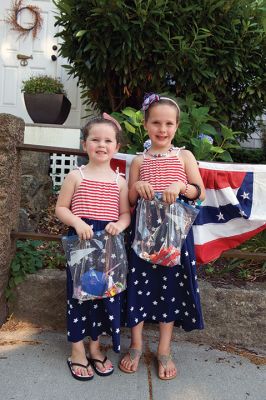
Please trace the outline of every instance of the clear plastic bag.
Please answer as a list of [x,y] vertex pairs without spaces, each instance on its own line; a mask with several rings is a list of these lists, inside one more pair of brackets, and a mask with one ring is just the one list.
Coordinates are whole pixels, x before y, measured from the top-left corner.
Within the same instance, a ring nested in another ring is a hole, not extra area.
[[81,240],[76,236],[63,236],[62,242],[73,281],[73,298],[84,301],[87,300],[111,297],[121,292],[126,289],[126,281],[128,266],[124,242],[123,234],[115,235],[111,235],[104,231],[94,232],[93,238],[89,240]]
[[171,267],[180,263],[180,255],[182,246],[185,239],[194,222],[199,211],[198,209],[179,200],[170,205],[162,201],[162,194],[156,193],[155,198],[151,201],[143,199],[139,200],[136,212],[136,222],[135,237],[132,246],[137,255],[141,258],[153,264],[158,264],[164,266]]

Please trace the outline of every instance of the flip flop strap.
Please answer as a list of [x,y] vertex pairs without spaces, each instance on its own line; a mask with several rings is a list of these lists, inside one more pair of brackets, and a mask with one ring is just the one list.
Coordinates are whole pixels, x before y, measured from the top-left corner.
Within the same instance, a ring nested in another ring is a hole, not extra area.
[[100,361],[102,360],[96,359],[91,359],[91,361],[95,363],[96,362],[98,362],[102,364],[104,368],[106,366],[104,365],[107,360],[107,356],[105,356],[104,360]]
[[142,355],[142,351],[137,349],[131,348],[130,349],[129,347],[128,352],[130,359],[130,361],[133,362],[138,355],[140,357]]
[[166,369],[168,361],[170,361],[172,359],[172,355],[170,354],[168,355],[157,355],[158,362],[159,361],[162,365],[165,370]]
[[90,362],[88,361],[87,365],[85,365],[83,364],[70,362],[71,364],[71,366],[76,366],[81,367],[86,369],[90,366]]

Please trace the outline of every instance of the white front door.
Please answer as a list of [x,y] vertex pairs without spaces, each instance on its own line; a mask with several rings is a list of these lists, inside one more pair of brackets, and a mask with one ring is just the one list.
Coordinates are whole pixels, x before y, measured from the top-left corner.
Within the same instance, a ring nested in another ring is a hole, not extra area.
[[[24,0],[22,6],[33,5],[39,7],[43,21],[42,26],[34,40],[31,31],[25,36],[19,38],[19,32],[12,30],[12,26],[5,21],[9,14],[11,7],[14,2],[11,0],[1,0],[0,5],[0,13],[1,17],[0,26],[0,113],[9,113],[20,117],[24,119],[26,123],[32,122],[26,111],[23,95],[21,92],[22,81],[34,75],[45,74],[55,77],[59,77],[62,81],[67,92],[67,95],[72,104],[70,115],[65,123],[68,126],[80,126],[81,108],[80,94],[75,80],[69,78],[66,72],[62,67],[62,64],[66,64],[66,60],[64,60],[58,56],[58,41],[54,36],[57,30],[54,26],[54,15],[56,8],[51,0],[38,0],[30,1]],[[18,21],[22,27],[32,26],[33,18],[32,14],[25,8],[18,16]],[[20,55],[32,57],[28,59],[26,63],[19,59]]]

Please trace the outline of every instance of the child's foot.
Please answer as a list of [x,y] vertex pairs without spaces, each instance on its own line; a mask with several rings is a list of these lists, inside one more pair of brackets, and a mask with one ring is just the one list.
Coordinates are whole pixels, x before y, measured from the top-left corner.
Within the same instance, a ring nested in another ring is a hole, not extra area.
[[177,374],[177,370],[172,358],[171,354],[167,355],[165,355],[157,354],[158,366],[158,377],[163,380],[170,380],[175,378]]
[[71,373],[73,377],[74,378],[81,381],[85,381],[93,379],[94,376],[91,369],[90,363],[87,359],[87,363],[85,364],[76,363],[72,362],[71,358],[68,358],[67,363],[69,367]]
[[114,370],[114,368],[112,362],[105,356],[103,354],[100,350],[92,350],[94,351],[90,351],[90,356],[89,360],[95,372],[100,376],[107,376],[112,374]]
[[73,377],[80,378],[92,378],[93,376],[93,371],[91,366],[86,356],[85,349],[83,343],[79,342],[77,343],[73,343],[72,346],[72,351],[71,358],[68,359],[68,364],[71,371]]
[[119,369],[126,373],[133,373],[137,371],[140,358],[141,358],[142,352],[143,351],[133,348],[129,348],[127,353],[124,355],[119,364]]

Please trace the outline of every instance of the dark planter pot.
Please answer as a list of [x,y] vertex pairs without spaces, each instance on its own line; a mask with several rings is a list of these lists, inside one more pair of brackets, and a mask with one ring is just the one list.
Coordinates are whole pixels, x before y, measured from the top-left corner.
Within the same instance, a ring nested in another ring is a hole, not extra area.
[[71,106],[71,103],[65,95],[61,94],[30,94],[24,93],[24,99],[26,108],[28,113],[31,118],[35,123],[55,124],[63,124],[67,118],[69,114]]

